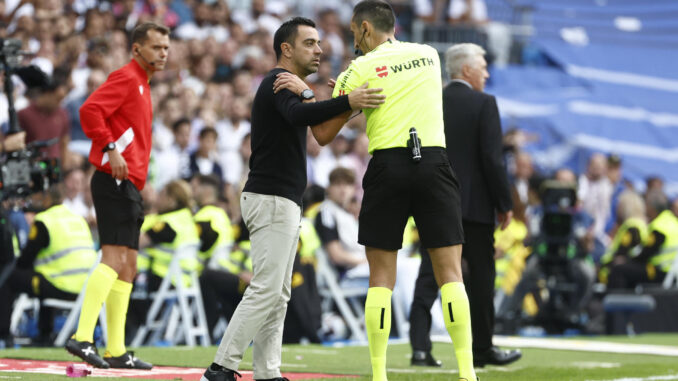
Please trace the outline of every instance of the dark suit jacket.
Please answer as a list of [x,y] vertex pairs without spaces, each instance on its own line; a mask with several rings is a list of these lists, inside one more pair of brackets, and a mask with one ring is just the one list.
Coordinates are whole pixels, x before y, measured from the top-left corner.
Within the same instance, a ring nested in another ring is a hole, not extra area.
[[511,195],[502,150],[502,133],[496,101],[493,96],[472,89],[462,83],[453,82],[443,89],[443,108],[447,151],[452,167],[456,173],[461,187],[461,198],[462,216],[465,221],[469,221],[490,224],[495,224],[495,210],[506,212],[512,209]]

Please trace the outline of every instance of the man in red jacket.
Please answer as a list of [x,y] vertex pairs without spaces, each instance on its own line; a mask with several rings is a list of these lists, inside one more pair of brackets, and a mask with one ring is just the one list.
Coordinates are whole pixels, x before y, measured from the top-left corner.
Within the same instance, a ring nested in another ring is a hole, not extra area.
[[[83,131],[93,142],[88,160],[98,169],[92,177],[91,186],[102,250],[102,260],[92,273],[87,284],[77,332],[66,344],[67,351],[100,368],[122,368],[151,369],[152,365],[140,360],[126,350],[124,342],[125,321],[133,280],[136,274],[136,261],[139,242],[140,227],[144,219],[140,191],[144,187],[148,169],[151,146],[152,107],[149,82],[154,72],[164,69],[169,49],[169,31],[166,27],[152,23],[143,23],[136,27],[132,34],[132,59],[129,64],[111,73],[106,82],[92,93],[80,109],[80,115]],[[99,356],[93,341],[93,333],[100,310],[105,300],[108,332],[107,351],[103,358]]]

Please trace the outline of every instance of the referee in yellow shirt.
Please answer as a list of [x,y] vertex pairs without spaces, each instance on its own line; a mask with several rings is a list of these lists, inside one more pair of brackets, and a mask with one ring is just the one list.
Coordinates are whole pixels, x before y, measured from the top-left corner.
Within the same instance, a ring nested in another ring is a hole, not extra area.
[[[382,88],[387,101],[376,109],[365,109],[370,152],[373,156],[363,179],[364,196],[359,217],[359,243],[365,246],[370,269],[370,282],[365,308],[365,316],[374,381],[385,381],[387,340],[391,329],[391,297],[396,277],[396,255],[401,246],[404,229],[409,215],[413,216],[418,227],[423,246],[429,250],[437,283],[441,289],[442,305],[446,327],[454,343],[461,381],[476,381],[472,356],[472,341],[469,304],[462,278],[461,261],[463,236],[458,182],[451,168],[445,148],[442,96],[441,69],[438,52],[430,46],[396,41],[394,34],[395,17],[390,4],[377,0],[365,0],[355,6],[351,24],[356,47],[367,54],[352,61],[347,70],[340,75],[334,87],[333,97],[345,95],[369,81],[369,87]],[[416,129],[421,148],[420,158],[413,157],[414,140],[409,132],[412,127]],[[344,124],[351,113],[345,113],[329,122]]]

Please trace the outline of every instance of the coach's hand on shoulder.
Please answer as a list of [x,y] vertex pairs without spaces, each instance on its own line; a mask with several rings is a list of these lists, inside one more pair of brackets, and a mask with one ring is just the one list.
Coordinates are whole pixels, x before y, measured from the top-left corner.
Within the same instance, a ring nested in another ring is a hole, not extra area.
[[381,88],[374,88],[368,89],[368,82],[365,82],[363,85],[353,90],[348,96],[348,98],[351,109],[355,110],[366,109],[373,109],[378,107],[385,102],[386,95],[378,94],[384,90]]
[[108,151],[109,157],[112,173],[112,177],[119,180],[124,180],[128,178],[128,168],[125,160],[117,150],[113,149],[113,150]]
[[297,76],[290,73],[284,72],[278,74],[276,79],[274,83],[274,93],[278,93],[280,90],[286,89],[300,96],[303,91],[310,88],[307,84],[301,79]]

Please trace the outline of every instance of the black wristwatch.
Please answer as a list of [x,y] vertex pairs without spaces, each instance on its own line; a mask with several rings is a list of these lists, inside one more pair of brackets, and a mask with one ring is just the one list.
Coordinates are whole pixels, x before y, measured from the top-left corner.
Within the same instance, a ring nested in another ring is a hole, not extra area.
[[104,153],[110,150],[114,150],[116,147],[115,143],[111,142],[110,142],[102,149],[102,153],[103,151]]
[[315,98],[314,92],[310,89],[306,89],[301,92],[300,97],[304,100],[309,100]]

